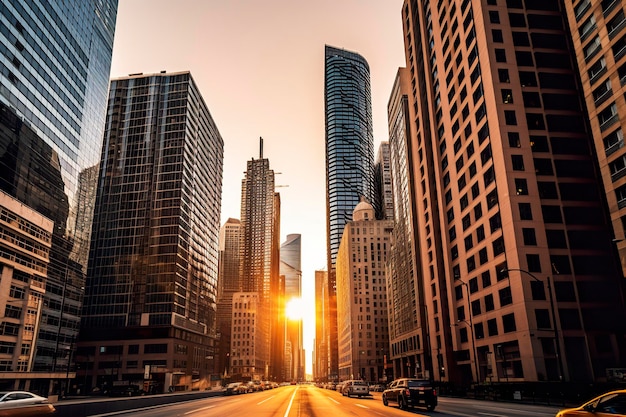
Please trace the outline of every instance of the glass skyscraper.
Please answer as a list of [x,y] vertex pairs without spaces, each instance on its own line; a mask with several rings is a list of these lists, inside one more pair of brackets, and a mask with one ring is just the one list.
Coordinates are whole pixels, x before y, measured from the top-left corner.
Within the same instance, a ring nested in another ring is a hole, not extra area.
[[[37,224],[38,214],[52,221],[48,263],[44,269],[16,260],[8,239],[0,240],[0,260],[4,285],[11,286],[11,292],[0,297],[2,321],[19,325],[11,334],[4,333],[10,338],[0,355],[0,388],[12,389],[20,387],[46,395],[62,391],[54,375],[63,374],[64,378],[73,378],[72,351],[79,327],[79,315],[85,278],[94,200],[94,189],[101,144],[118,0],[76,0],[72,1],[1,0],[0,11],[0,190],[7,196],[29,208],[33,213],[18,220]],[[23,238],[24,247],[38,247],[42,235],[38,233]],[[2,380],[2,372],[18,372],[23,378],[16,380],[15,374]],[[8,317],[4,304],[11,307]],[[3,203],[6,212],[12,210]],[[25,339],[21,334],[33,334]]]
[[372,203],[374,195],[374,177],[373,173],[374,159],[370,77],[369,67],[365,59],[356,53],[326,45],[325,52],[325,121],[327,216],[327,247],[329,282],[329,297],[330,331],[329,335],[330,363],[329,378],[337,377],[337,344],[335,282],[334,266],[344,227],[352,218],[353,211],[362,196]]
[[[218,244],[223,164],[223,140],[195,83],[189,72],[163,73],[148,75],[137,74],[111,81],[97,194],[80,337],[77,359],[89,388],[107,386],[113,377],[109,364],[113,358],[125,380],[140,382],[150,381],[155,391],[207,388],[213,368],[218,268]],[[147,379],[144,373],[146,363],[153,367]],[[119,355],[126,356],[123,369],[119,365]]]

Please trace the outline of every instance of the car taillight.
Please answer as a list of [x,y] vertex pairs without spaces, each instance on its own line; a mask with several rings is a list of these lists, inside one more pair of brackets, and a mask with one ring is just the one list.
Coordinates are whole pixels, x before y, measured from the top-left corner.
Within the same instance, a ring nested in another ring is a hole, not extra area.
[[411,390],[407,389],[406,388],[405,393],[406,396],[410,396],[410,391]]
[[437,394],[436,389],[433,389],[433,395],[436,396]]

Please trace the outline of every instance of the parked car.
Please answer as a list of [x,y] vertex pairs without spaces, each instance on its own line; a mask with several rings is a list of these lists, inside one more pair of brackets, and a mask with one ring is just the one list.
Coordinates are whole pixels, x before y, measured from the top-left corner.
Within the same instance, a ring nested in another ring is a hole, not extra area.
[[350,380],[345,382],[341,391],[342,395],[350,397],[352,396],[356,396],[360,397],[369,395],[369,388],[367,383],[363,381],[359,380]]
[[626,415],[626,389],[619,390],[608,392],[589,401],[576,408],[565,409],[560,411],[556,414],[556,417],[587,416],[602,416],[617,415],[622,416]]
[[114,397],[125,396],[123,397],[140,396],[145,395],[143,388],[138,385],[132,384],[128,385],[116,385],[112,386],[108,393],[110,397]]
[[229,383],[226,387],[225,392],[224,390],[224,395],[233,395],[238,394],[240,393],[238,388],[243,384],[240,382],[235,382],[233,383]]
[[385,390],[385,386],[380,384],[374,384],[369,387],[370,392],[382,392]]
[[400,378],[392,382],[387,389],[383,392],[382,397],[383,404],[387,406],[391,403],[397,403],[399,408],[404,409],[420,405],[424,406],[430,411],[434,410],[437,404],[437,398],[436,391],[431,382],[427,380],[404,378]]

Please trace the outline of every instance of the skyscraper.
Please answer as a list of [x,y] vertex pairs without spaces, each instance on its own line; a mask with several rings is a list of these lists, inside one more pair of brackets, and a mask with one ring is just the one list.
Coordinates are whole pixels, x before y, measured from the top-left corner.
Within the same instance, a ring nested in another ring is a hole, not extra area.
[[[292,299],[300,299],[302,295],[301,247],[301,234],[289,234],[286,241],[281,244],[280,251],[280,275],[284,277],[285,286],[284,297],[285,303],[289,303]],[[286,317],[286,340],[290,347],[290,365],[285,376],[288,380],[303,380],[305,377],[305,368],[303,346],[303,318],[292,318]]]
[[[206,388],[213,368],[218,268],[218,243],[223,157],[223,141],[190,72],[162,73],[149,75],[138,74],[112,80],[104,139],[79,345],[78,359],[90,364],[83,367],[89,387],[111,384],[114,375],[106,365],[123,354],[127,360],[117,366],[117,376],[133,381],[149,380],[160,389]],[[141,354],[141,363],[153,366],[146,378],[143,367],[137,366]]]
[[[472,381],[565,381],[592,382],[604,379],[607,367],[616,366],[624,356],[623,335],[626,322],[621,274],[616,258],[597,167],[591,151],[592,141],[566,24],[562,1],[507,1],[505,9],[496,1],[437,2],[405,0],[402,11],[407,65],[413,90],[411,106],[415,111],[409,144],[416,150],[415,166],[420,175],[412,190],[421,210],[418,261],[425,294],[434,378],[468,384]],[[607,326],[606,317],[616,318]]]
[[[75,377],[75,371],[70,366],[74,344],[78,331],[95,194],[95,174],[100,154],[118,0],[64,2],[3,0],[0,6],[2,25],[0,33],[0,190],[26,207],[20,214],[2,203],[2,208],[11,212],[10,216],[31,213],[25,221],[39,225],[38,216],[43,216],[52,221],[55,226],[50,230],[47,266],[36,270],[3,257],[2,266],[3,285],[14,287],[24,293],[18,297],[14,291],[6,301],[14,315],[28,315],[36,333],[31,339],[11,336],[6,349],[1,355],[0,386],[4,389],[23,387],[44,395],[62,393],[64,379]],[[0,307],[3,322],[17,324],[20,319],[6,316],[3,303]],[[25,241],[41,239],[30,236]],[[7,380],[1,375],[9,371]],[[30,300],[24,305],[18,300]]]
[[237,219],[229,218],[220,229],[219,248],[218,287],[217,316],[217,330],[219,334],[219,342],[216,363],[216,369],[219,374],[229,374],[232,317],[232,299],[234,293],[242,291],[242,284],[240,278],[240,246],[241,222]]
[[382,141],[379,146],[375,165],[374,166],[375,192],[375,200],[373,205],[376,211],[376,215],[378,219],[383,219],[392,220],[394,213],[394,207],[392,183],[391,165],[390,160],[390,146],[388,141]]
[[623,1],[609,1],[593,2],[589,0],[583,0],[576,2],[564,2],[583,90],[596,152],[602,177],[604,181],[605,192],[613,228],[613,233],[620,256],[622,271],[626,277],[626,147],[624,147],[624,126],[626,122],[626,107],[622,104],[623,98],[622,86],[626,81],[626,19]]
[[326,312],[328,284],[327,281],[327,271],[317,270],[315,272],[315,339],[313,357],[313,377],[315,381],[328,381],[328,371],[329,367],[328,358],[328,349],[326,345],[328,339],[326,329],[327,316]]
[[376,382],[386,381],[385,374],[384,359],[389,352],[389,341],[385,267],[388,251],[391,246],[391,234],[394,223],[390,220],[376,220],[374,206],[362,200],[353,210],[353,220],[346,225],[338,253],[336,266],[337,288],[337,311],[339,358],[339,376],[341,380],[354,379]]
[[325,50],[325,136],[326,158],[327,248],[328,265],[330,318],[328,331],[329,343],[330,373],[329,378],[337,378],[338,372],[335,284],[335,262],[345,224],[352,219],[352,212],[363,196],[369,201],[374,201],[374,179],[373,172],[374,158],[370,78],[369,67],[365,59],[356,53],[326,45]]
[[[263,140],[261,137],[259,159],[248,160],[245,177],[242,181],[240,254],[241,258],[240,275],[244,292],[257,293],[256,298],[257,317],[256,328],[257,335],[254,340],[254,346],[249,347],[254,353],[250,363],[244,363],[243,376],[266,380],[270,371],[271,343],[272,337],[271,332],[277,319],[271,315],[277,310],[272,303],[277,301],[272,298],[272,290],[276,291],[278,278],[279,240],[279,199],[275,191],[274,171],[270,169],[269,160],[263,157]],[[238,361],[249,360],[242,357],[238,358],[231,355],[232,359]],[[239,342],[233,339],[233,343]]]

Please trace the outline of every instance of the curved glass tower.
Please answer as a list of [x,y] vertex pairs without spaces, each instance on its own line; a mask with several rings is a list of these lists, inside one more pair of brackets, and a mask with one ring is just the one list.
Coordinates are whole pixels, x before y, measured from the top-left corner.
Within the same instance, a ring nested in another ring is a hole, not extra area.
[[326,45],[325,50],[325,100],[327,223],[327,247],[329,282],[329,320],[330,330],[329,351],[330,355],[329,378],[337,376],[337,358],[335,280],[334,270],[336,258],[344,227],[352,218],[352,213],[362,196],[373,202],[374,179],[373,174],[374,158],[370,77],[369,67],[365,59],[356,53]]

